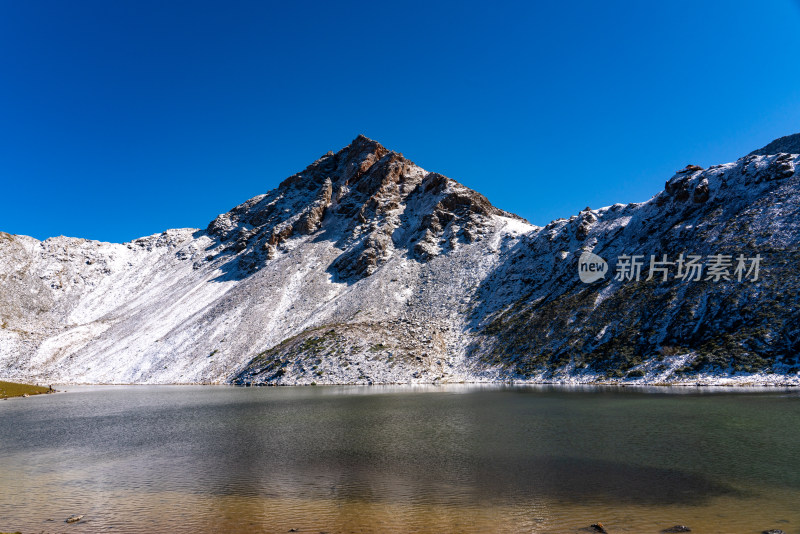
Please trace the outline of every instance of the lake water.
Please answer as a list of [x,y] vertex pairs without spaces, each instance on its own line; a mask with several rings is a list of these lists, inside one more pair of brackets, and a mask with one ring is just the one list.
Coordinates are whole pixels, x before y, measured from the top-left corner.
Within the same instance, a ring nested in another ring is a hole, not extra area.
[[[654,533],[677,524],[686,524],[696,533],[759,533],[769,527],[800,534],[800,391],[788,390],[665,389],[465,386],[241,388],[215,386],[66,387],[67,393],[0,402],[0,531],[63,532],[328,532],[574,532],[600,520],[610,532]],[[70,514],[86,514],[82,522],[70,525],[63,522]]]

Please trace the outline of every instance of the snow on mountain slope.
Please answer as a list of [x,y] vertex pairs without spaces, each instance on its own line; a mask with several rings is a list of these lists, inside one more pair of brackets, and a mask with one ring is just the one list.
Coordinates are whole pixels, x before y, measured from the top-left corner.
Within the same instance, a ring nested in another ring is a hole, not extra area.
[[[41,382],[120,383],[183,383],[214,382],[293,384],[423,382],[493,380],[583,381],[748,380],[789,383],[797,381],[798,303],[798,157],[786,154],[754,156],[704,170],[689,166],[668,181],[665,190],[646,202],[589,210],[540,228],[492,206],[486,198],[448,178],[425,170],[361,135],[338,153],[329,153],[267,194],[255,197],[214,219],[205,230],[179,229],[117,245],[62,237],[42,241],[0,233],[0,377]],[[764,262],[761,280],[752,282],[614,281],[612,275],[588,286],[578,278],[578,255],[589,250],[608,260],[612,270],[622,254],[762,254]]]
[[[442,376],[466,378],[461,369],[463,317],[453,311],[468,300],[484,272],[499,260],[494,250],[502,237],[534,228],[515,216],[494,208],[484,197],[441,175],[427,172],[362,135],[337,154],[329,153],[267,194],[258,196],[217,217],[206,230],[172,230],[122,245],[59,237],[40,242],[27,237],[2,234],[0,245],[1,326],[0,331],[0,373],[9,378],[47,382],[126,383],[225,382],[238,374],[254,357],[288,339],[310,337],[319,327],[335,325],[349,340],[343,353],[361,362],[375,362],[394,351],[395,366],[372,363],[372,370],[337,371],[324,378],[307,364],[297,379],[301,382],[345,380],[350,382],[429,380]],[[364,348],[371,335],[381,341]]]
[[[469,350],[472,357],[495,370],[494,375],[560,381],[631,379],[638,381],[746,381],[798,383],[800,344],[800,232],[796,226],[800,210],[798,155],[781,154],[770,156],[748,156],[732,164],[714,166],[705,170],[690,165],[666,182],[665,190],[644,203],[612,206],[598,210],[587,209],[567,220],[559,220],[527,234],[482,284],[471,328],[475,335]],[[588,251],[608,261],[611,274],[592,284],[584,284],[577,275],[580,255]],[[678,279],[679,259],[688,260],[695,255],[706,268],[700,274]],[[621,276],[620,266],[636,256],[642,264],[640,280]],[[748,272],[754,259],[760,257],[758,273],[736,272],[740,255]],[[720,254],[728,266],[711,269]],[[680,356],[680,366],[670,365],[672,356]]]

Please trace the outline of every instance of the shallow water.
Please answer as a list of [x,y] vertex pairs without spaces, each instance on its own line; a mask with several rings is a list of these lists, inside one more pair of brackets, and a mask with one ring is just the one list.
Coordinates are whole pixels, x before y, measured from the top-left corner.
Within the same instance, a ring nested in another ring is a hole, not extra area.
[[[0,531],[71,532],[286,532],[293,528],[301,532],[572,532],[600,520],[610,532],[654,533],[676,524],[686,524],[696,533],[759,533],[769,527],[800,534],[800,393],[796,390],[724,390],[712,388],[492,387],[469,386],[240,388],[213,386],[72,387],[66,393],[0,402]],[[68,526],[64,521],[70,514],[86,514],[82,522]]]

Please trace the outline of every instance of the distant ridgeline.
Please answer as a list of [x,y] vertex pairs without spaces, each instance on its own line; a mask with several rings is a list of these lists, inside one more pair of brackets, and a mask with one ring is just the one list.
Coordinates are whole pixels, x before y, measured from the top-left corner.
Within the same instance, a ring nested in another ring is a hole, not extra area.
[[164,383],[319,384],[528,380],[562,382],[623,381],[633,383],[800,383],[800,283],[799,186],[800,133],[776,140],[736,162],[702,168],[691,164],[666,180],[664,190],[645,202],[590,209],[540,228],[493,206],[485,197],[447,177],[422,169],[401,155],[361,135],[339,152],[325,155],[266,194],[252,198],[212,221],[206,229],[178,229],[120,244],[61,237],[44,240],[0,233],[0,378],[42,383]]

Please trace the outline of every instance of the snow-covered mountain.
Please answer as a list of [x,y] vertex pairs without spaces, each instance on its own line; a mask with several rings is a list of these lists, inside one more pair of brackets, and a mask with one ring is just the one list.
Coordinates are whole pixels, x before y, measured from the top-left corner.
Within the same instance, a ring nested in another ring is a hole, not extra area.
[[[604,380],[639,382],[686,381],[800,383],[799,244],[800,197],[797,154],[750,155],[735,162],[704,169],[689,165],[667,181],[665,190],[644,203],[590,209],[540,228],[491,205],[485,197],[444,176],[423,169],[361,135],[346,148],[324,156],[271,192],[254,198],[217,217],[206,229],[177,229],[118,245],[58,236],[44,241],[0,232],[0,377],[38,382],[121,383],[184,383],[213,382],[298,384],[521,380],[584,382]],[[588,251],[599,268],[606,259],[605,275],[590,284],[582,281],[579,258]],[[675,275],[702,264],[699,280]]]

